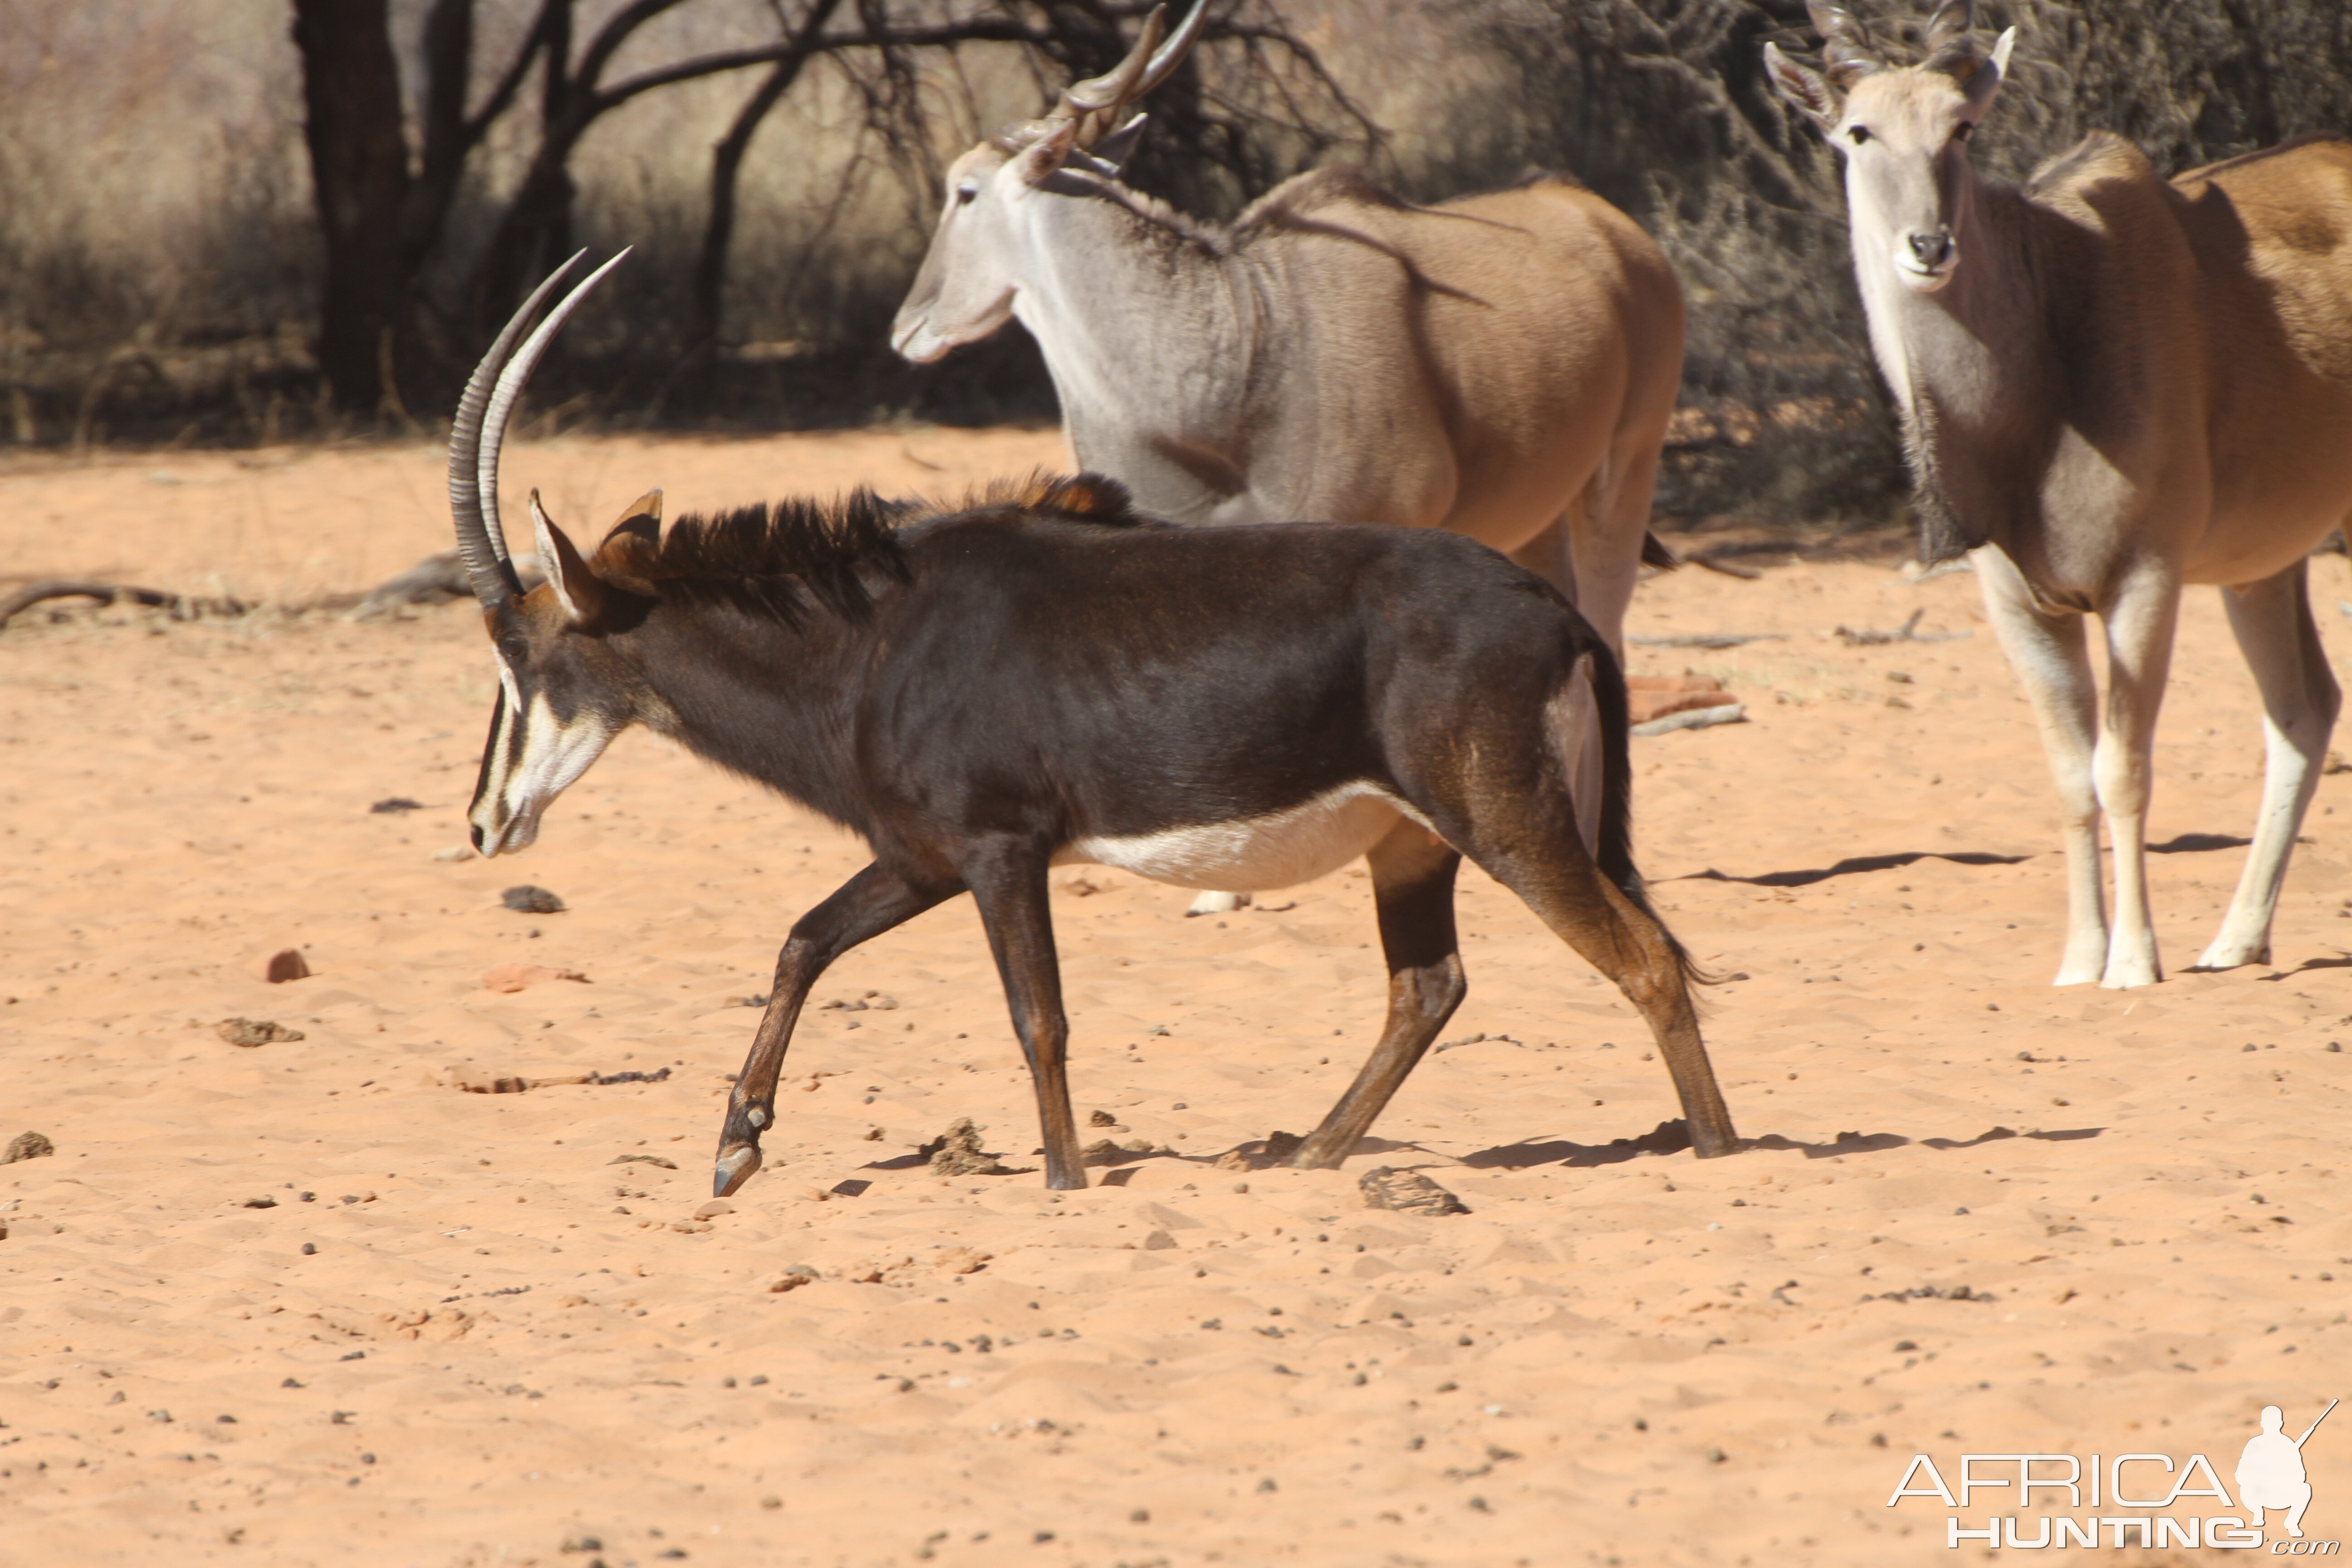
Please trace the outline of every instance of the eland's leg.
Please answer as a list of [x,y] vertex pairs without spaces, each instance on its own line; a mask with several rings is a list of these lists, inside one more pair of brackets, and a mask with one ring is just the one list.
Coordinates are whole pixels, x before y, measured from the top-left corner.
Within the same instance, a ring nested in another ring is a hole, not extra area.
[[2237,889],[2221,928],[2196,967],[2204,970],[2225,969],[2270,959],[2272,923],[2297,832],[2315,789],[2342,698],[2310,613],[2306,563],[2301,560],[2267,580],[2221,591],[2231,625],[2263,696],[2266,765],[2263,789],[2252,841]]
[[778,958],[770,999],[747,1060],[730,1095],[714,1173],[714,1194],[725,1197],[739,1189],[761,1165],[760,1138],[774,1122],[774,1092],[791,1036],[810,989],[824,970],[844,952],[933,907],[961,889],[952,883],[919,886],[876,864],[866,868],[795,923]]
[[1574,604],[1590,625],[1601,635],[1622,667],[1624,661],[1623,622],[1639,580],[1651,518],[1661,452],[1655,430],[1622,436],[1589,482],[1580,503],[1581,514],[1570,513],[1570,547],[1575,583]]
[[2093,755],[2093,775],[2113,853],[2115,890],[2114,921],[2101,984],[2109,989],[2157,984],[2162,977],[2146,878],[2146,826],[2152,784],[2152,742],[2168,675],[2178,615],[2180,584],[2165,568],[2152,562],[2119,586],[2104,613],[2108,679],[2100,732]]
[[1291,1163],[1304,1169],[1339,1166],[1370,1129],[1459,1005],[1466,990],[1456,939],[1453,903],[1454,877],[1461,857],[1416,823],[1402,822],[1367,854],[1372,878],[1379,928],[1391,975],[1389,1011],[1381,1037],[1350,1087],[1292,1157]]
[[1026,840],[992,839],[973,847],[961,868],[976,900],[1004,990],[1013,1025],[1031,1073],[1039,1110],[1047,1187],[1065,1191],[1087,1186],[1066,1079],[1067,1023],[1063,1005],[1047,882],[1049,856]]
[[2096,688],[2086,647],[2083,616],[2044,610],[2036,604],[2023,578],[2004,552],[1987,546],[1972,553],[1989,617],[2034,712],[2061,805],[2063,842],[2067,876],[2068,923],[2065,948],[2054,985],[2083,984],[2099,979],[2107,963],[2108,935],[2099,842],[2099,798],[2092,777]]

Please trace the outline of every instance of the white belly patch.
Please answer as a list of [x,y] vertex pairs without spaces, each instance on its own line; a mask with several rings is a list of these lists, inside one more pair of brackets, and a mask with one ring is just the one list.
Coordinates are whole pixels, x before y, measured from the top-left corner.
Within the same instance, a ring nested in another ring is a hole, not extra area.
[[1360,780],[1339,785],[1297,806],[1256,817],[1171,828],[1141,836],[1078,837],[1055,854],[1055,864],[1093,863],[1127,870],[1157,881],[1190,889],[1257,892],[1291,887],[1329,873],[1366,852],[1392,828],[1401,816],[1428,825],[1417,811],[1377,784]]

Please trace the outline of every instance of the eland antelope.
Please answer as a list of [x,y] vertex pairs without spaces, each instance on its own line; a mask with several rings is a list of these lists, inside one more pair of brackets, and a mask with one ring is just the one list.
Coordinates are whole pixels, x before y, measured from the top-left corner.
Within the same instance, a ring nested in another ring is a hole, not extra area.
[[[1827,46],[1822,72],[1765,46],[1769,79],[1843,154],[1853,250],[1875,356],[1898,404],[1917,491],[1926,560],[1972,554],[1992,625],[2034,708],[2061,798],[2069,896],[2068,938],[2055,983],[2136,986],[2161,979],[2143,865],[2152,745],[2184,584],[2215,584],[2263,701],[2266,771],[2254,836],[2234,898],[2198,968],[2224,969],[2268,959],[2274,910],[2296,832],[2316,784],[2340,700],[2308,605],[2305,555],[2352,512],[2352,142],[2315,137],[2163,179],[2128,142],[2099,132],[2042,165],[2021,190],[1979,177],[1967,147],[2008,70],[2015,28],[1985,50],[1973,37],[1970,0],[1947,0],[1929,17],[1922,61],[1893,65],[1853,14],[1815,0],[1811,14]],[[2101,619],[2108,669],[2104,702],[2086,651],[2084,616]],[[2104,908],[2099,837],[2104,811],[2114,857],[2115,926]]]
[[[449,488],[458,544],[495,647],[500,689],[471,813],[474,844],[487,857],[530,846],[548,804],[636,722],[864,836],[874,860],[793,925],[719,1142],[714,1190],[731,1194],[758,1169],[788,1041],[813,983],[841,953],[966,890],[976,901],[1039,1100],[1047,1185],[1086,1184],[1065,1073],[1066,1025],[1048,900],[1049,867],[1088,860],[1181,886],[1280,888],[1367,856],[1391,981],[1387,1025],[1370,1059],[1292,1163],[1333,1167],[1361,1138],[1465,994],[1453,918],[1453,879],[1466,853],[1621,988],[1651,1026],[1700,1156],[1732,1152],[1736,1139],[1696,1026],[1686,955],[1649,907],[1628,849],[1625,692],[1610,649],[1551,586],[1474,542],[1443,532],[1312,523],[1202,532],[1139,518],[1116,481],[1085,475],[1002,489],[959,509],[883,503],[865,490],[830,507],[795,501],[661,525],[657,495],[636,502],[590,554],[530,502],[546,584],[521,593],[499,530],[496,479],[505,420],[543,347],[607,262],[516,343],[569,264],[529,300],[474,374],[453,425]],[[1580,732],[1602,736],[1603,790],[1591,799],[1572,794],[1567,762]]]
[[[1680,286],[1655,244],[1621,211],[1570,180],[1549,177],[1431,207],[1402,203],[1350,169],[1327,169],[1286,182],[1223,228],[1196,223],[1121,183],[1119,170],[1144,122],[1128,110],[1176,68],[1200,32],[1208,0],[1199,0],[1177,34],[1160,46],[1164,7],[1151,12],[1137,47],[1113,72],[1070,86],[1045,117],[971,147],[948,171],[946,201],[925,258],[893,325],[893,344],[907,359],[927,363],[1017,319],[1038,342],[1056,391],[1075,463],[1121,479],[1146,511],[1182,523],[1276,522],[1313,519],[1448,528],[1509,553],[1559,586],[1622,658],[1623,618],[1643,560],[1672,563],[1648,532],[1656,468],[1680,383],[1685,321]],[[1233,906],[1204,898],[1192,912]]]

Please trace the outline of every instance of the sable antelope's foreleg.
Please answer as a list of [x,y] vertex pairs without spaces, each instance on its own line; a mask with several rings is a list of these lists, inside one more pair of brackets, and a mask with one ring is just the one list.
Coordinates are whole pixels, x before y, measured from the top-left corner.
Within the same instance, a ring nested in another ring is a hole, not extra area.
[[1063,1005],[1047,882],[1049,855],[1029,841],[998,839],[975,847],[965,860],[963,874],[974,895],[1003,984],[1012,1020],[1030,1069],[1039,1110],[1047,1187],[1059,1190],[1083,1189],[1087,1184],[1066,1080],[1067,1023]]
[[961,889],[952,882],[919,886],[877,864],[866,867],[795,923],[778,958],[771,996],[747,1060],[730,1095],[714,1173],[714,1194],[725,1197],[739,1189],[761,1165],[760,1138],[773,1124],[775,1089],[789,1041],[810,988],[828,966],[844,952],[937,905]]
[[1454,886],[1460,856],[1418,824],[1402,821],[1368,853],[1381,935],[1391,976],[1388,1016],[1380,1041],[1347,1091],[1292,1156],[1290,1163],[1300,1168],[1339,1167],[1365,1135],[1458,1006],[1466,991],[1454,920]]
[[2099,837],[2099,798],[2093,770],[2097,696],[2082,615],[2042,609],[2015,565],[1998,547],[1983,547],[1972,552],[1990,624],[2033,709],[2060,802],[2068,900],[2067,938],[2054,985],[2096,982],[2106,967],[2109,941]]
[[2306,563],[2300,560],[2268,580],[2220,591],[2231,626],[2263,699],[2266,769],[2255,831],[2238,888],[2219,932],[2196,966],[2213,971],[2270,960],[2272,922],[2297,831],[2315,790],[2342,697],[2319,640],[2309,605]]
[[2179,599],[2179,582],[2162,563],[2148,563],[2119,586],[2104,613],[2108,679],[2100,734],[2093,756],[2093,773],[2113,853],[2115,888],[2114,925],[2100,984],[2109,989],[2156,984],[2162,976],[2146,878],[2146,826],[2152,784],[2152,743],[2168,673]]

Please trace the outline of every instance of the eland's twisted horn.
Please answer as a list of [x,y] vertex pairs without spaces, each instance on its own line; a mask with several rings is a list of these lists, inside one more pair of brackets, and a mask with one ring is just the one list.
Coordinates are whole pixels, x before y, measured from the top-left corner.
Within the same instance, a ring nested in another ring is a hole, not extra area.
[[1944,71],[1966,81],[1984,58],[1972,36],[1975,20],[1973,0],[1942,0],[1929,18],[1925,28],[1923,68]]
[[1205,23],[1208,0],[1196,0],[1192,9],[1174,34],[1160,42],[1165,27],[1165,5],[1155,7],[1146,19],[1140,37],[1128,56],[1110,72],[1070,85],[1050,118],[1080,121],[1083,142],[1095,139],[1085,132],[1108,127],[1125,106],[1147,95],[1173,73],[1197,41]]
[[493,608],[520,593],[520,584],[507,552],[498,510],[498,468],[507,421],[529,378],[556,331],[585,296],[629,253],[625,247],[574,287],[518,349],[516,345],[540,307],[586,252],[576,252],[538,286],[506,324],[469,378],[452,425],[448,488],[458,547],[473,592],[485,608]]
[[1821,0],[1808,0],[1809,16],[1823,41],[1823,61],[1825,71],[1832,85],[1842,88],[1881,68],[1883,64],[1865,26],[1847,8]]
[[1974,0],[1943,0],[1931,15],[1926,26],[1924,39],[1926,48],[1931,55],[1949,45],[1965,40],[1974,28]]

